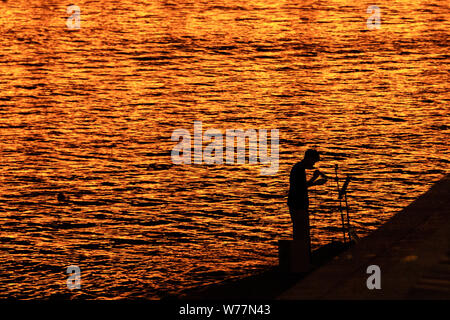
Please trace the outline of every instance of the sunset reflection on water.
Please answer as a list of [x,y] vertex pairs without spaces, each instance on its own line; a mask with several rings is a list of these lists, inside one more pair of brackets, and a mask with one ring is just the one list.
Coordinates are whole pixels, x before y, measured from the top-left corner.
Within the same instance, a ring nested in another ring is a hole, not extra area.
[[[332,177],[335,164],[339,164],[341,179],[348,173],[355,177],[349,189],[350,215],[359,234],[365,236],[425,191],[448,170],[449,100],[448,46],[449,14],[447,1],[376,1],[381,10],[381,30],[368,30],[366,26],[368,1],[126,1],[76,2],[81,9],[81,30],[67,30],[66,1],[1,1],[0,38],[0,175],[0,297],[37,298],[65,295],[97,298],[156,298],[188,288],[246,275],[277,263],[277,240],[291,237],[291,224],[286,203],[289,170],[308,147],[317,147],[324,157],[318,167]],[[205,129],[280,129],[280,168],[276,176],[260,176],[258,165],[171,165],[170,152],[175,143],[169,138],[176,128],[192,130],[194,121],[202,121]],[[311,192],[312,243],[314,248],[341,237],[334,181]],[[82,290],[67,292],[65,268],[78,264],[82,274]],[[64,205],[56,201],[58,191],[70,195],[71,203]]]

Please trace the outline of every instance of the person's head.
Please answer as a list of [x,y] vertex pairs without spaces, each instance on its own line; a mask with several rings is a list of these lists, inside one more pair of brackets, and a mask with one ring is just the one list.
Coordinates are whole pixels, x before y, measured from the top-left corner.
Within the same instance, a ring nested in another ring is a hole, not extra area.
[[303,161],[304,165],[305,163],[305,168],[310,169],[311,169],[315,166],[313,165],[320,160],[320,157],[319,152],[313,149],[308,149],[305,153],[305,154]]

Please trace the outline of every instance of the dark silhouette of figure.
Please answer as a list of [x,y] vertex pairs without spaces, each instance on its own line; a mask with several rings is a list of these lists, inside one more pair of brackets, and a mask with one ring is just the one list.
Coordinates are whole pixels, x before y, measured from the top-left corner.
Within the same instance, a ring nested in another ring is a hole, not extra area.
[[[315,170],[311,179],[307,182],[305,169],[314,169],[314,164],[320,160],[320,155],[315,149],[308,149],[305,153],[303,160],[295,164],[291,170],[290,175],[290,187],[288,197],[288,203],[290,215],[293,223],[293,239],[298,240],[305,241],[310,255],[310,233],[309,214],[308,210],[309,206],[308,191],[308,187],[324,184],[327,180],[319,170]],[[322,179],[318,179],[321,175]]]

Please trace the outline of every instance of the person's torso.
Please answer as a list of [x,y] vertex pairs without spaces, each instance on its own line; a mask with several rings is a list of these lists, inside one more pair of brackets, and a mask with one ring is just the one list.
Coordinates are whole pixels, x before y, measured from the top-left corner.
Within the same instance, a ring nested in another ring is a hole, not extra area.
[[305,168],[301,162],[295,164],[291,170],[290,175],[290,185],[288,197],[288,206],[292,208],[299,209],[308,209],[309,202],[308,199],[308,194],[306,176]]

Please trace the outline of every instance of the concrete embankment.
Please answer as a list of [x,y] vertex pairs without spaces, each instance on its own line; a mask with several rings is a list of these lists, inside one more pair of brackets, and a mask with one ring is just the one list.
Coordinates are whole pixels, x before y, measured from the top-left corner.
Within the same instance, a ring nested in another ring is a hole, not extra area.
[[[277,297],[279,299],[297,300],[312,299],[450,299],[450,253],[449,249],[450,231],[450,176],[449,174],[431,187],[429,191],[425,193],[379,228],[360,242],[302,279]],[[367,281],[373,274],[373,270],[368,275],[367,268],[372,265],[377,265],[380,270],[381,289],[368,290]]]

